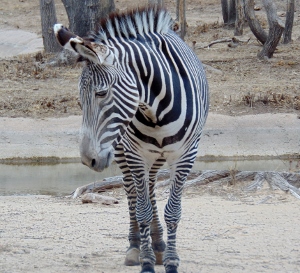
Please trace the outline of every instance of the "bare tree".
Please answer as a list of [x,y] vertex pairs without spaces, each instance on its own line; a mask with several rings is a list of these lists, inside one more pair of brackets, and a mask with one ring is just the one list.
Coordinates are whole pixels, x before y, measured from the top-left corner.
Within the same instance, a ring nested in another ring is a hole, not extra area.
[[54,0],[40,0],[40,9],[41,19],[42,33],[43,41],[45,52],[50,53],[58,52],[62,50],[61,46],[58,44],[54,34],[53,27],[53,25],[58,22],[57,21],[56,13]]
[[291,37],[292,35],[292,31],[294,19],[295,4],[295,0],[287,0],[287,8],[286,17],[285,28],[283,34],[283,43],[286,44],[290,43],[292,39]]
[[268,20],[269,28],[269,33],[266,41],[264,44],[262,51],[258,53],[258,57],[262,59],[265,58],[271,58],[273,55],[279,42],[282,35],[284,29],[284,25],[283,23],[278,16],[275,4],[272,0],[262,0],[263,4],[266,11]]
[[179,23],[180,32],[180,36],[183,40],[186,33],[186,1],[184,0],[177,0],[176,3],[177,4],[176,9],[176,19]]
[[236,0],[229,0],[229,11],[228,9],[229,19],[228,17],[229,21],[228,24],[230,25],[234,25],[236,20]]
[[245,18],[244,9],[244,0],[236,0],[236,15],[235,28],[234,35],[238,36],[243,35],[243,27]]
[[97,23],[100,19],[105,17],[111,12],[115,9],[114,0],[87,0],[83,1],[73,0],[62,0],[66,10],[68,16],[69,22],[69,27],[71,31],[82,37],[86,36],[90,31],[95,29]]
[[229,20],[228,15],[229,17],[228,10],[228,1],[226,0],[221,0],[222,13],[224,24],[227,25]]
[[257,39],[263,44],[267,41],[268,34],[265,32],[260,23],[256,17],[254,9],[254,0],[245,0],[245,16],[251,30]]
[[224,23],[224,25],[230,26],[235,24],[236,18],[236,1],[234,0],[221,0],[222,12],[223,19]]
[[164,0],[148,0],[148,4],[150,5],[154,5],[163,6],[164,4]]

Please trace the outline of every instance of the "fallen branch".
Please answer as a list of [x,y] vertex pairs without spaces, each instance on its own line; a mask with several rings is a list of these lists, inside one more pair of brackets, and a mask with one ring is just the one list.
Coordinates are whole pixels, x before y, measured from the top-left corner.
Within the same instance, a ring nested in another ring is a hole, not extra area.
[[236,37],[231,37],[233,38],[225,38],[216,40],[209,43],[208,45],[204,46],[195,46],[195,49],[209,48],[214,45],[220,43],[228,43],[233,44],[231,43],[235,44],[242,43],[248,43],[250,40],[250,38],[246,39],[248,40],[242,40]]
[[106,178],[101,181],[94,182],[83,186],[79,187],[71,194],[72,198],[75,198],[81,196],[82,194],[94,192],[95,193],[104,192],[108,189],[122,187],[123,183],[123,176],[114,176],[116,177],[112,177]]
[[279,189],[286,192],[289,192],[294,196],[299,199],[300,199],[300,189],[292,185],[291,183],[299,183],[300,181],[300,174],[298,173],[280,172],[257,172],[253,183],[248,186],[243,190],[248,191],[252,191],[257,190],[261,188],[264,181],[267,181],[270,186],[273,190],[275,190]]
[[[77,188],[71,195],[72,198],[76,198],[82,195],[82,194],[94,192],[95,193],[104,192],[109,189],[122,187],[123,185],[123,176],[114,176],[116,177],[111,177],[105,178],[101,181],[98,181],[91,183],[85,185]],[[169,171],[165,169],[164,170],[160,170],[157,175],[157,181],[165,180],[170,177],[169,176]],[[193,176],[192,172],[190,175]]]
[[214,45],[220,43],[232,42],[232,38],[223,38],[225,39],[220,39],[210,42],[208,45],[204,46],[198,46],[194,47],[197,49],[202,48],[209,48]]
[[[265,172],[245,171],[213,170],[207,170],[209,171],[197,172],[191,172],[186,181],[185,187],[205,185],[212,182],[212,186],[228,184],[229,185],[234,185],[240,181],[245,181],[254,180],[251,184],[244,188],[244,191],[255,191],[261,188],[264,182],[267,181],[272,190],[279,189],[290,193],[297,198],[300,199],[300,176],[300,172],[291,173],[289,172]],[[97,193],[106,191],[108,189],[122,187],[123,183],[122,176],[117,176],[115,177],[106,178],[102,181],[88,184],[78,188],[72,193],[72,197],[75,198],[88,193]],[[170,185],[169,172],[168,170],[162,170],[158,172],[157,179],[156,188],[167,187]],[[296,187],[292,184],[298,185]]]
[[230,173],[229,171],[204,171],[196,178],[191,180],[187,180],[187,181],[184,186],[186,187],[193,186],[205,185],[211,182],[226,178],[227,177],[231,174]]

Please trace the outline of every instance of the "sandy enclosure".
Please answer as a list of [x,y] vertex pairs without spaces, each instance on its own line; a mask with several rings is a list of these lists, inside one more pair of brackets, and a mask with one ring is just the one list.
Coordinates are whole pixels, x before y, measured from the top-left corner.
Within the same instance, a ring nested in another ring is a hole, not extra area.
[[[180,273],[216,272],[299,272],[300,266],[299,217],[295,217],[299,211],[299,201],[289,195],[267,190],[262,190],[259,195],[241,195],[229,188],[217,192],[206,186],[201,189],[190,188],[185,192],[183,200],[183,215],[178,232],[178,247],[181,258]],[[133,272],[139,272],[139,267],[127,267],[123,265],[127,243],[128,222],[126,200],[122,192],[110,192],[119,199],[120,203],[110,206],[95,204],[82,204],[79,199],[60,198],[45,196],[0,196],[0,267],[2,272],[102,272],[106,273]],[[166,201],[166,193],[160,192],[158,196],[158,205],[161,215]],[[156,266],[156,273],[164,272],[163,266]]]
[[[209,185],[199,188],[190,188],[184,193],[182,218],[178,232],[178,249],[181,259],[180,273],[219,272],[225,273],[254,272],[300,272],[299,212],[300,201],[288,194],[264,188],[257,193],[245,193],[237,186],[215,187]],[[128,221],[127,202],[122,190],[106,193],[120,199],[118,204],[107,206],[96,204],[82,204],[80,199],[74,199],[45,196],[0,196],[0,272],[11,273],[37,272],[42,273],[84,272],[119,273],[139,272],[140,267],[127,267],[123,266],[127,244]],[[233,36],[233,30],[222,27],[220,0],[188,0],[187,5],[188,34],[186,39],[189,44],[195,41],[197,46],[196,53],[206,66],[211,96],[211,113],[224,115],[228,118],[248,115],[288,113],[294,117],[293,123],[299,122],[300,97],[299,88],[300,53],[300,14],[297,6],[293,34],[293,44],[286,46],[279,44],[273,59],[266,61],[258,61],[257,54],[262,48],[247,27],[241,40],[251,39],[246,43],[240,43],[237,47],[229,48],[227,43],[217,44],[210,48],[202,48],[212,41]],[[3,50],[10,50],[14,45],[15,54],[23,53],[26,46],[40,50],[41,38],[39,7],[38,1],[1,0],[0,13],[0,30],[18,31],[18,46],[14,40],[0,42],[5,58],[0,58],[0,118],[33,118],[41,122],[43,118],[60,118],[81,115],[78,99],[77,83],[82,67],[45,67],[39,71],[36,54],[9,57]],[[56,1],[58,21],[67,25],[66,16],[61,1]],[[157,192],[161,220],[167,192]],[[276,1],[279,15],[284,13],[286,1]],[[123,12],[129,1],[117,0],[116,4]],[[2,144],[8,147],[7,132],[0,134]],[[262,9],[257,13],[266,28],[265,14]],[[32,32],[33,45],[29,40],[31,36],[21,37],[23,31]],[[165,1],[174,15],[175,6],[172,1]],[[299,138],[294,147],[294,153],[299,153]],[[156,273],[164,273],[164,267],[156,266]],[[276,143],[276,150],[285,146]],[[212,134],[212,138],[218,138],[217,134]],[[49,60],[44,56],[43,62]],[[229,149],[233,146],[230,142]]]

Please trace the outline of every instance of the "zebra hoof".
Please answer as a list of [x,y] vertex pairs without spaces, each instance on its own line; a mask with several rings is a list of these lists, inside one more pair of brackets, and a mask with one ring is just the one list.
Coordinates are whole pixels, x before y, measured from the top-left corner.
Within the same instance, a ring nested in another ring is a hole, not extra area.
[[177,268],[177,266],[167,266],[166,269],[166,273],[178,273]]
[[162,241],[158,243],[155,243],[152,245],[154,253],[156,257],[156,264],[159,265],[163,265],[163,260],[164,252],[166,248],[166,245],[164,241]]
[[156,257],[156,265],[163,265],[163,256],[164,252],[154,252]]
[[137,248],[131,248],[127,250],[126,254],[125,265],[128,266],[133,266],[140,265],[139,254],[140,256],[140,250]]
[[155,271],[153,265],[149,264],[146,264],[142,266],[142,270],[141,273],[155,273]]

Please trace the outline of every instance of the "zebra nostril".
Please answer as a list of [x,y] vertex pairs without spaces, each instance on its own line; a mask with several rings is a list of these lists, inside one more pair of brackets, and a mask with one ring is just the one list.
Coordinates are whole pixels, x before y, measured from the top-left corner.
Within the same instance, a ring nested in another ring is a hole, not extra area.
[[96,160],[94,159],[92,159],[91,166],[93,169],[96,164]]

